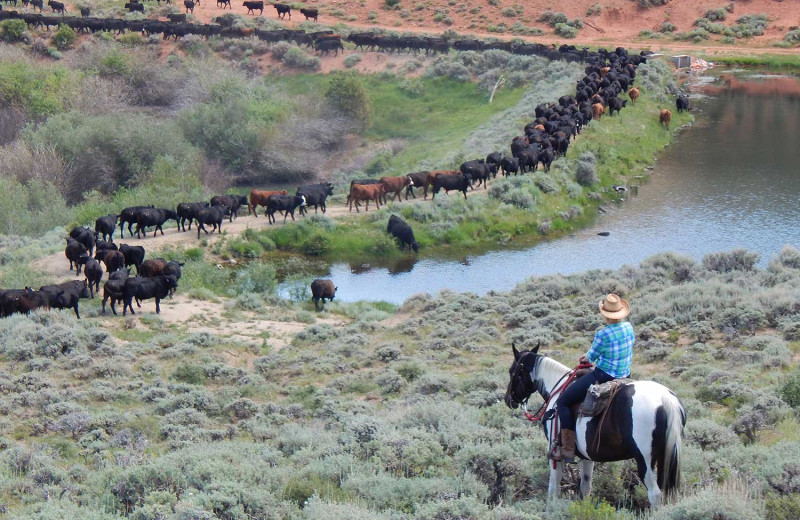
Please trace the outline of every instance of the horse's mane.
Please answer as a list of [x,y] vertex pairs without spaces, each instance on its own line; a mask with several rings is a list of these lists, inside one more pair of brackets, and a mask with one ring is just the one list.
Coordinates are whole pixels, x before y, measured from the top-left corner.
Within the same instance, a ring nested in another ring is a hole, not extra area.
[[568,367],[553,359],[548,357],[540,356],[537,361],[536,370],[536,376],[543,381],[544,387],[550,391],[551,391],[564,374],[570,371]]

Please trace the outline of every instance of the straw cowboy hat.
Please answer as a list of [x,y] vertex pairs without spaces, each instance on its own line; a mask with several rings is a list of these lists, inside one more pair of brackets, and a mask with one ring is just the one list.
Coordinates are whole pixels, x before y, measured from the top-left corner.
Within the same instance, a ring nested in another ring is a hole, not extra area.
[[604,300],[599,302],[599,309],[602,315],[610,319],[621,319],[626,317],[630,312],[629,303],[615,294],[608,294]]

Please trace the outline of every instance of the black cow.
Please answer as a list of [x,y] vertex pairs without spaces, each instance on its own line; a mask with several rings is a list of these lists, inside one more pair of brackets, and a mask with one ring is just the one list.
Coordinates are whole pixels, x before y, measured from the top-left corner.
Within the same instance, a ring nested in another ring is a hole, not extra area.
[[686,111],[690,110],[690,102],[688,96],[682,94],[677,97],[676,102],[676,107],[678,112]]
[[333,187],[332,183],[320,183],[316,184],[312,184],[299,187],[296,193],[296,196],[304,196],[306,204],[300,207],[301,216],[305,214],[307,208],[313,206],[315,209],[315,213],[317,213],[317,207],[321,208],[324,214],[326,211],[326,200],[328,196],[333,194]]
[[[110,274],[108,279],[104,285],[102,305],[102,314],[105,314],[105,303],[110,299],[111,308],[114,315],[116,316],[115,303],[124,301],[124,290],[125,280],[130,276],[130,269],[123,269]],[[137,300],[137,305],[141,307],[140,303]]]
[[124,267],[125,265],[125,257],[123,253],[119,251],[107,250],[108,251],[98,252],[95,258],[104,263],[106,267],[106,271],[110,274]]
[[612,116],[615,110],[618,114],[620,112],[621,108],[625,107],[627,103],[627,100],[621,100],[615,97],[610,98],[608,103],[609,111],[609,115]]
[[25,287],[24,289],[14,289],[3,291],[0,297],[0,309],[2,309],[2,316],[6,317],[20,311],[19,306],[19,297],[28,292],[33,292],[33,289],[29,287]]
[[[48,294],[42,291],[34,291],[30,288],[27,288],[21,291],[13,291],[14,295],[6,302],[4,302],[4,312],[8,315],[15,313],[28,314],[32,311],[42,308],[48,308],[50,298]],[[13,292],[7,291],[6,295]]]
[[84,245],[89,254],[92,255],[96,244],[95,234],[88,228],[81,226],[71,229],[69,236]]
[[175,220],[177,224],[179,219],[175,211],[168,209],[162,209],[151,208],[141,210],[137,215],[136,237],[140,239],[140,233],[146,237],[146,228],[155,225],[154,238],[160,230],[163,237],[164,234],[162,225],[168,220]]
[[311,19],[316,22],[318,21],[318,10],[316,9],[312,9],[303,8],[299,11],[305,16],[306,21],[307,20]]
[[274,215],[278,210],[284,212],[284,223],[287,217],[290,215],[294,221],[294,212],[298,207],[302,208],[307,206],[306,197],[302,195],[293,196],[289,195],[273,195],[268,198],[266,211],[268,218],[268,222],[271,224],[276,223],[276,219]]
[[288,14],[291,20],[291,8],[289,5],[278,3],[273,4],[278,14],[278,17],[282,19]]
[[389,233],[400,242],[401,249],[405,249],[407,247],[415,252],[418,252],[418,244],[414,237],[413,231],[409,224],[399,217],[393,214],[388,221],[387,232]]
[[121,244],[119,250],[124,257],[123,267],[135,266],[138,274],[141,266],[144,261],[146,253],[145,248],[141,246],[132,246],[125,244]]
[[175,24],[178,23],[185,23],[186,21],[186,16],[185,12],[180,14],[168,14],[167,16],[171,23]]
[[217,0],[217,6],[218,8],[222,8],[223,10],[227,7],[227,8],[232,9],[231,0]]
[[539,154],[538,161],[541,162],[544,168],[545,172],[549,172],[550,166],[555,159],[555,155],[552,149],[548,148],[544,148]]
[[124,224],[128,224],[129,235],[133,237],[132,225],[137,222],[137,216],[140,211],[155,207],[152,205],[147,206],[137,206],[124,208],[121,212],[119,218],[119,222],[121,233],[121,237],[124,238]]
[[84,275],[90,291],[91,298],[94,298],[94,292],[99,292],[99,285],[103,275],[103,267],[95,258],[88,258],[84,266]]
[[244,7],[246,7],[248,11],[247,14],[255,14],[254,11],[259,9],[259,15],[263,15],[263,1],[245,1],[243,4]]
[[504,157],[502,153],[498,152],[493,152],[488,154],[485,161],[487,165],[493,166],[493,172],[492,170],[493,178],[496,177],[497,172],[501,165],[503,157]]
[[[87,280],[78,280],[74,281],[69,281],[58,285],[42,286],[39,291],[47,296],[48,304],[49,308],[62,309],[73,309],[77,318],[80,319],[79,310],[79,299],[84,298],[89,298],[91,294],[90,285],[87,285]],[[93,258],[89,261],[97,263]],[[102,268],[99,273],[102,277]],[[89,264],[87,262],[87,269]]]
[[80,275],[81,267],[89,257],[88,250],[83,244],[72,238],[68,238],[65,250],[65,255],[70,263],[69,269],[73,270],[73,264],[77,275]]
[[501,162],[501,167],[504,175],[508,176],[511,174],[517,175],[519,171],[519,160],[514,157],[504,157]]
[[150,278],[135,277],[126,279],[123,290],[123,316],[125,316],[128,307],[133,315],[135,312],[132,306],[133,299],[144,300],[154,298],[156,302],[156,313],[160,315],[160,300],[167,297],[171,291],[178,288],[177,279],[172,275]]
[[413,187],[424,187],[429,173],[429,171],[423,171],[407,174],[406,176],[410,178],[412,182],[406,187],[405,199],[408,200],[409,193],[413,198],[417,198],[416,197],[413,191]]
[[244,205],[248,205],[248,200],[246,195],[219,195],[211,198],[210,203],[211,206],[221,206],[226,208],[226,214],[229,214],[229,220],[231,223],[234,218],[238,218],[238,210]]
[[119,250],[116,244],[112,242],[107,242],[99,239],[96,243],[95,256],[96,259],[102,252],[112,250]]
[[191,228],[192,222],[196,216],[197,213],[200,209],[209,207],[211,205],[206,202],[196,202],[194,203],[179,203],[176,209],[176,213],[179,218],[178,226],[182,231],[186,231],[186,221],[189,225],[189,231]]
[[487,187],[486,184],[491,175],[491,167],[482,160],[475,160],[462,163],[459,170],[465,175],[469,175],[472,179],[477,181],[478,188],[483,183],[485,189]]
[[344,49],[342,42],[337,39],[326,39],[319,41],[315,42],[314,46],[316,51],[326,55],[331,51],[335,51],[336,56],[341,49],[343,53]]
[[314,302],[316,311],[319,311],[319,301],[322,300],[322,308],[324,309],[325,300],[326,298],[333,302],[337,288],[331,280],[321,279],[315,279],[311,284],[312,298]]
[[185,9],[187,13],[191,12],[193,15],[193,10],[195,6],[195,2],[192,0],[184,0],[184,3]]
[[43,4],[44,6],[43,0],[31,0],[31,5],[33,8],[35,13],[35,9],[37,8],[40,10],[40,14],[43,10]]
[[220,206],[212,206],[207,208],[203,208],[198,211],[195,217],[197,221],[197,234],[199,239],[201,230],[208,234],[210,233],[205,228],[206,224],[213,225],[212,234],[215,230],[219,233],[221,233],[221,224],[226,212],[224,207]]
[[471,178],[469,174],[458,175],[456,174],[440,174],[435,177],[433,181],[433,199],[441,188],[447,193],[452,190],[456,190],[462,192],[466,201],[467,196],[467,192],[471,184]]
[[82,6],[79,8],[82,18],[86,18],[90,17],[91,13],[91,11],[90,7]]
[[61,2],[55,1],[53,0],[49,0],[47,4],[49,6],[50,6],[53,12],[60,12],[61,14],[65,14],[66,9],[64,4]]
[[118,215],[110,214],[109,215],[97,218],[95,224],[95,234],[101,236],[103,240],[107,240],[113,243],[113,236],[116,226]]
[[136,2],[127,2],[124,6],[125,9],[129,10],[129,12],[133,12],[136,11],[140,12],[144,15],[144,6],[142,3]]

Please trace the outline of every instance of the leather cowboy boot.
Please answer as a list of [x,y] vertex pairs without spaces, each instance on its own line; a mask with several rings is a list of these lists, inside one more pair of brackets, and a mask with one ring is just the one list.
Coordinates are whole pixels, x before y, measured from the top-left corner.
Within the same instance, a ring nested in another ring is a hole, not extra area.
[[560,432],[560,440],[554,444],[549,454],[549,458],[555,461],[563,461],[569,463],[573,463],[574,461],[576,439],[574,430],[570,430],[562,429]]

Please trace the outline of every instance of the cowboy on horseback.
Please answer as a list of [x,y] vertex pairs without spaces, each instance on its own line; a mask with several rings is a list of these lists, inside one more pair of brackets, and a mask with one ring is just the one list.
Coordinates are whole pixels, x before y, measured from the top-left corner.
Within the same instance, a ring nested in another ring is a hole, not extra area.
[[576,439],[575,427],[576,421],[571,406],[583,401],[590,386],[629,376],[634,344],[634,333],[631,323],[623,321],[630,311],[628,302],[615,294],[609,294],[599,305],[600,312],[604,317],[607,325],[595,334],[593,342],[588,352],[580,358],[579,363],[593,363],[595,368],[575,381],[563,391],[557,401],[556,406],[560,424],[560,442],[555,442],[549,455],[554,461],[574,462]]

